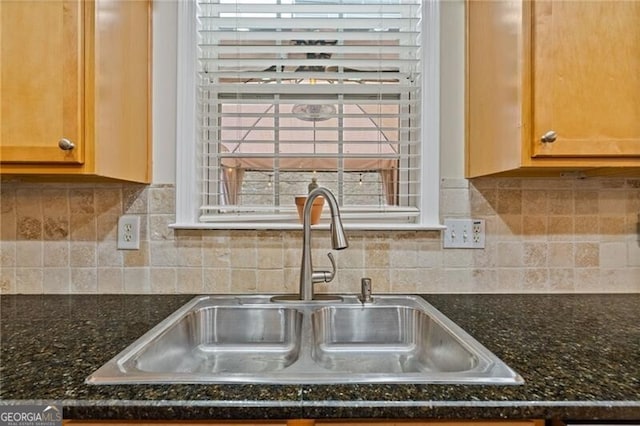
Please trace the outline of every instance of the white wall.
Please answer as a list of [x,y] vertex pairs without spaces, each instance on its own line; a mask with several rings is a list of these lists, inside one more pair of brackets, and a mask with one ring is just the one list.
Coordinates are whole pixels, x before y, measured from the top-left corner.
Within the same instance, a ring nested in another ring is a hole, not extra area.
[[176,83],[177,65],[176,61],[177,53],[177,20],[178,0],[153,0],[153,93],[153,183],[160,184],[175,183],[176,118]]
[[[153,7],[153,172],[153,183],[158,184],[175,183],[176,117],[176,41],[178,0],[153,0]],[[440,149],[442,177],[451,178],[463,177],[464,173],[464,0],[443,0],[441,6],[441,62],[441,145]]]

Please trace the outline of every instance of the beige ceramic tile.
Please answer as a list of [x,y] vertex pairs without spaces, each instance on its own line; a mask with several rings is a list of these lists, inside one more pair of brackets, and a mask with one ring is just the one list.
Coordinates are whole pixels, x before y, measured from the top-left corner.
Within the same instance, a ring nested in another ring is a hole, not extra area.
[[[574,238],[574,229],[575,223],[574,216],[548,216],[548,239],[556,241],[572,241]],[[592,227],[591,230],[596,229]]]
[[46,267],[68,267],[70,264],[69,260],[70,256],[70,243],[67,241],[47,241],[43,246],[43,265]]
[[627,266],[635,268],[636,267],[640,267],[640,239],[636,239],[635,236],[627,244]]
[[599,257],[599,265],[603,268],[623,268],[627,266],[627,244],[624,242],[600,242]]
[[598,228],[599,240],[616,240],[625,235],[627,230],[626,221],[626,215],[618,215],[614,216],[600,215],[598,221]]
[[640,268],[626,268],[624,269],[602,269],[600,277],[600,288],[606,292],[632,292],[636,293],[640,291]]
[[580,215],[597,215],[599,212],[599,207],[598,203],[599,195],[598,191],[594,190],[577,190],[574,194],[575,214]]
[[71,291],[74,293],[97,293],[97,268],[71,268]]
[[43,216],[42,199],[42,192],[40,188],[34,187],[20,187],[15,192],[15,211],[19,219],[25,217],[31,217],[41,221]]
[[70,240],[75,241],[97,241],[97,219],[94,214],[77,213],[70,215],[69,231],[70,229]]
[[390,250],[390,243],[387,241],[379,241],[375,240],[365,242],[364,259],[364,266],[369,269],[384,268],[388,268],[390,264],[390,258],[389,254]]
[[485,243],[485,249],[476,249],[472,250],[472,266],[478,268],[495,268],[497,261],[497,243],[489,239]]
[[117,226],[119,218],[119,215],[104,214],[96,217],[97,235],[97,241],[117,241]]
[[134,294],[145,294],[150,293],[150,272],[149,268],[124,268],[123,272],[124,284],[124,289],[125,293]]
[[71,216],[80,215],[95,214],[95,200],[93,188],[75,188],[70,191],[69,200],[69,207]]
[[582,268],[575,270],[575,290],[580,293],[584,292],[588,293],[597,292],[601,292],[600,283],[600,268]]
[[391,291],[395,293],[416,293],[422,281],[421,273],[420,275],[421,270],[416,268],[405,269],[401,268],[396,268],[391,271]]
[[498,274],[497,270],[493,269],[472,269],[471,273],[474,286],[478,292],[488,292],[490,293],[499,292],[500,288],[500,282],[498,278]]
[[0,268],[0,294],[12,294],[17,292],[15,288],[15,268],[9,268],[3,267],[5,268]]
[[474,266],[474,258],[475,250],[469,249],[443,249],[442,256],[443,262],[443,266],[449,268],[468,268]]
[[43,276],[43,292],[49,294],[68,294],[71,290],[71,274],[69,268],[62,268],[52,267],[46,269],[46,272]]
[[539,267],[547,265],[548,247],[547,243],[539,242],[525,242],[523,246],[524,259],[523,259],[525,267]]
[[544,215],[548,214],[549,210],[549,201],[548,194],[546,190],[527,190],[522,192],[522,215]]
[[229,268],[231,264],[231,250],[228,244],[228,238],[222,237],[217,240],[211,239],[206,239],[203,241],[202,258],[204,267],[213,268]]
[[96,214],[101,215],[118,216],[122,214],[122,188],[118,185],[113,187],[99,187],[94,189],[95,204]]
[[575,270],[572,268],[549,268],[549,290],[556,292],[573,292],[575,287],[574,286],[574,278]]
[[151,187],[149,190],[149,213],[154,214],[173,214],[175,211],[175,190],[170,186],[161,186],[159,187]]
[[546,239],[548,231],[548,216],[538,215],[524,215],[522,218],[522,234],[526,239],[531,240],[537,240]]
[[443,271],[443,277],[439,292],[459,292],[463,293],[474,292],[480,292],[473,279],[473,269],[467,268],[468,269],[458,268],[456,269],[446,268]]
[[174,241],[149,241],[150,265],[152,266],[163,267],[178,266],[178,251]]
[[16,292],[27,294],[39,294],[43,293],[43,268],[25,268],[19,267],[15,269],[15,286]]
[[[326,259],[329,252],[333,252],[337,264],[339,268],[352,269],[363,269],[365,265],[365,242],[360,238],[354,238],[349,240],[349,247],[346,249],[335,251],[331,250],[331,245],[329,241],[327,241],[327,245],[321,251],[320,257],[314,257],[314,262],[322,257]],[[322,262],[328,265],[328,262],[322,261]]]
[[257,291],[260,293],[288,293],[296,291],[297,287],[291,284],[293,283],[286,283],[284,278],[285,274],[284,269],[264,269],[259,271],[257,282]]
[[574,244],[567,242],[550,242],[548,248],[548,265],[551,267],[573,267],[574,265],[575,254],[574,253]]
[[522,285],[521,289],[525,292],[543,292],[548,290],[549,284],[549,269],[545,268],[527,268],[523,270],[522,281]]
[[201,268],[177,268],[177,289],[178,293],[195,294],[200,294],[203,290],[203,273]]
[[0,271],[3,268],[15,267],[17,265],[16,260],[16,247],[17,243],[14,241],[0,241]]
[[599,253],[599,243],[576,243],[574,251],[575,259],[574,264],[577,268],[581,268],[598,267],[600,254]]
[[399,238],[401,239],[392,240],[390,244],[390,266],[395,269],[402,268],[416,268],[420,266],[418,263],[418,244],[413,240],[406,238]]
[[223,294],[230,293],[230,286],[231,276],[230,269],[226,268],[203,268],[203,292],[208,294],[213,293],[221,293]]
[[135,250],[119,250],[122,254],[123,264],[126,267],[142,267],[149,266],[149,243],[146,241],[141,241],[140,244],[139,249]]
[[524,255],[522,243],[514,242],[498,242],[496,248],[497,259],[495,264],[499,267],[520,267],[524,266]]
[[231,269],[231,273],[230,290],[233,293],[242,293],[246,292],[251,293],[257,293],[257,274],[256,270],[252,269]]
[[15,211],[11,210],[9,211],[0,213],[0,241],[15,241],[17,237],[17,222],[16,215]]
[[626,208],[627,192],[625,191],[607,190],[609,191],[601,191],[599,194],[598,204],[599,208],[599,214],[611,216],[620,215],[624,215],[626,212]]
[[149,229],[149,239],[154,241],[163,240],[175,240],[175,230],[169,227],[174,220],[173,216],[169,215],[148,215]]
[[43,220],[43,240],[68,240],[70,233],[69,224],[69,220],[67,216],[45,216]]
[[22,215],[18,214],[17,219],[17,227],[16,234],[18,240],[40,240],[42,237],[42,228],[43,226],[41,217],[35,217],[27,215]]
[[232,268],[253,269],[257,268],[257,234],[254,232],[232,232],[230,242],[230,263]]
[[275,234],[262,232],[258,234],[258,240],[257,242],[258,250],[257,269],[264,270],[276,269],[282,271],[284,264],[284,258],[283,241],[281,237]]
[[573,219],[574,225],[573,232],[572,236],[574,240],[583,241],[595,241],[599,239],[598,233],[599,227],[599,220],[598,216],[574,216]]
[[147,186],[143,185],[127,185],[123,187],[122,194],[123,203],[122,210],[124,214],[146,214],[148,211],[148,193]]
[[472,216],[483,216],[495,214],[498,196],[498,191],[495,189],[486,189],[470,188],[470,211]]
[[115,240],[109,240],[105,241],[101,241],[97,243],[97,267],[123,267],[123,250],[116,250],[117,245]]
[[124,292],[124,274],[122,268],[97,268],[97,283],[98,287],[97,292],[103,294],[119,294]]
[[513,214],[520,215],[522,212],[522,190],[516,189],[500,189],[498,192],[496,212],[499,214]]
[[498,216],[488,217],[485,222],[485,226],[486,232],[489,238],[494,238],[498,241],[506,241],[511,240],[520,241],[522,237],[523,229],[522,215],[504,214]]
[[150,290],[152,293],[169,294],[177,293],[178,275],[176,268],[159,268],[150,268]]
[[468,189],[447,189],[441,191],[441,210],[446,211],[448,215],[457,216],[467,216],[471,215],[471,211],[472,209]]
[[559,216],[574,215],[574,203],[573,192],[568,190],[548,190],[549,206],[549,214],[552,215],[561,215]]
[[96,244],[89,242],[71,242],[70,247],[69,262],[71,267],[95,267],[97,264]]
[[40,241],[18,241],[15,245],[15,261],[17,266],[22,267],[43,267],[43,243]]

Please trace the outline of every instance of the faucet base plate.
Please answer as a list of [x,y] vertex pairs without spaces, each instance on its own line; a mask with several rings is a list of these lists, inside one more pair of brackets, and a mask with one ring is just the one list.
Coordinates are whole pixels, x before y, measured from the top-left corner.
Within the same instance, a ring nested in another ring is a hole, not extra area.
[[306,303],[321,303],[342,302],[343,298],[335,295],[315,294],[312,300],[305,300],[301,298],[298,294],[289,294],[285,295],[280,295],[271,297],[271,301],[275,302],[294,303],[298,303],[302,301]]

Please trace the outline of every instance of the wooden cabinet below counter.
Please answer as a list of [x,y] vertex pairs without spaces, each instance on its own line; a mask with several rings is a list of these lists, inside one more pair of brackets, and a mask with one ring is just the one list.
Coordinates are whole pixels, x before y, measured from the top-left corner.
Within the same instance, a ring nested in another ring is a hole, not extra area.
[[537,1],[509,0],[501,1],[467,0],[467,108],[466,177],[491,175],[538,176],[556,176],[568,172],[579,172],[588,175],[623,174],[640,175],[640,31],[640,2],[596,0],[592,1]]
[[61,0],[41,1],[30,0],[12,1],[0,1],[0,173],[4,176],[46,177],[51,175],[71,177],[77,181],[86,178],[110,179],[148,183],[151,179],[150,97],[151,33],[150,2],[146,0],[136,1],[118,0],[72,1]]

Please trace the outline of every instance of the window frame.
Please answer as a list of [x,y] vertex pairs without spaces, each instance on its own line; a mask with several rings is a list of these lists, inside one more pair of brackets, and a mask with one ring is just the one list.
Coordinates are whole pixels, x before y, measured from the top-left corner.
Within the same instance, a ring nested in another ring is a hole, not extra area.
[[[176,176],[176,221],[170,227],[180,229],[301,229],[301,224],[296,222],[266,221],[236,221],[204,222],[199,221],[200,193],[198,189],[197,121],[197,35],[196,14],[196,0],[189,0],[178,3],[177,79]],[[423,30],[422,37],[423,52],[428,54],[422,58],[422,77],[420,165],[421,183],[420,187],[419,214],[415,223],[356,221],[345,222],[346,229],[373,230],[437,230],[444,229],[439,219],[440,143],[440,0],[425,0],[422,9]],[[327,224],[313,225],[322,228]]]

